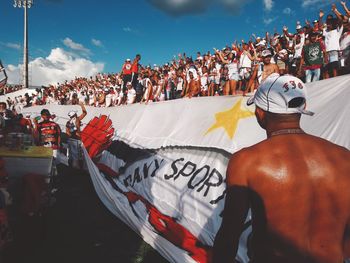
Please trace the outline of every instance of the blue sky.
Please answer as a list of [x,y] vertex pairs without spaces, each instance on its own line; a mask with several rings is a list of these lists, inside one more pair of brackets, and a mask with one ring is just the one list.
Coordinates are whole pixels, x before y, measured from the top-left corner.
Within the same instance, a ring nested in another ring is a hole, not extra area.
[[[31,81],[38,85],[37,82],[60,81],[64,78],[69,79],[76,75],[84,75],[93,74],[98,71],[109,72],[119,72],[123,62],[127,58],[132,58],[139,52],[142,56],[142,64],[161,64],[172,59],[173,55],[183,52],[192,55],[197,51],[212,51],[213,47],[220,48],[233,41],[242,39],[249,40],[250,35],[254,33],[258,36],[263,36],[266,31],[273,33],[275,28],[280,31],[284,24],[294,31],[297,20],[304,22],[305,18],[312,20],[317,18],[319,9],[322,5],[327,14],[330,10],[331,1],[323,0],[296,0],[292,1],[272,0],[145,0],[117,1],[107,0],[103,1],[89,0],[34,0],[34,5],[29,11],[29,42],[31,66]],[[16,74],[20,75],[18,66],[22,61],[23,31],[23,9],[13,8],[13,0],[0,0],[0,16],[2,20],[2,29],[0,41],[0,58],[7,68],[12,82],[20,81]],[[47,72],[48,67],[51,71]]]

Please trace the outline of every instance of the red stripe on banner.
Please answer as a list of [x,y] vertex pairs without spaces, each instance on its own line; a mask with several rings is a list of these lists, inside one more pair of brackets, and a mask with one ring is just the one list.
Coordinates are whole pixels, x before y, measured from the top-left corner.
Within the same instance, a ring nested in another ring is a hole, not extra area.
[[116,172],[112,169],[106,165],[101,163],[97,163],[96,165],[99,169],[101,171],[105,174],[107,174],[112,177],[115,178],[119,176],[120,174]]
[[[143,203],[147,209],[149,214],[148,220],[157,233],[176,246],[186,251],[191,258],[200,263],[210,263],[211,259],[211,247],[205,245],[194,235],[187,229],[176,221],[176,218],[173,218],[162,213],[152,204],[140,195],[130,191],[128,192],[124,192],[118,188],[116,190],[125,196],[131,205],[139,201]],[[101,115],[103,116],[93,118],[86,126],[82,132],[82,141],[89,154],[90,157],[93,158],[104,150],[112,143],[112,139],[114,135],[114,129],[111,121],[107,115]],[[107,165],[98,163],[96,165],[100,171],[112,179],[117,177],[120,175],[109,167]],[[108,181],[113,184],[113,180]]]
[[[130,191],[128,192],[122,192],[118,188],[118,191],[126,197],[131,205],[137,201],[141,201],[145,206],[149,212],[149,216],[148,220],[157,233],[176,246],[182,249],[187,252],[189,256],[199,263],[210,263],[212,256],[212,248],[203,244],[200,240],[187,229],[176,221],[176,218],[171,217],[163,214],[152,204],[140,195]],[[105,165],[97,164],[97,168],[102,168],[101,171],[108,176],[113,177],[115,173],[112,169]]]
[[199,241],[192,233],[180,224],[176,222],[176,219],[163,214],[156,208],[152,205],[148,205],[149,217],[149,221],[152,226],[156,229],[158,233],[170,242],[176,246],[188,252],[189,256],[193,258],[196,262],[203,263],[209,263],[211,260],[211,256],[212,252],[210,247],[206,246]]

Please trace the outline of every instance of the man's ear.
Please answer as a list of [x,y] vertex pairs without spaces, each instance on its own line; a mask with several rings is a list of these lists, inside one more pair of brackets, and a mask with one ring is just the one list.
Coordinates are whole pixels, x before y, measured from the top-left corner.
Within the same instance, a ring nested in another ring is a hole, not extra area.
[[264,111],[258,107],[256,107],[255,113],[256,117],[260,119],[261,120],[265,119],[265,111]]
[[262,128],[265,128],[265,124],[266,112],[261,109],[258,107],[256,107],[255,114],[256,117],[259,124]]

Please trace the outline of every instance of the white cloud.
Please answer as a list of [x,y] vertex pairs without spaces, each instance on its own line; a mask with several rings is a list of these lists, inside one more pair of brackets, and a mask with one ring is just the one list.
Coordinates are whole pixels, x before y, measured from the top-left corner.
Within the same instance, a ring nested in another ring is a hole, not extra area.
[[265,25],[268,25],[275,21],[277,18],[277,17],[273,18],[263,18],[263,21]]
[[91,51],[83,46],[82,44],[78,43],[76,43],[71,39],[67,37],[63,41],[64,45],[75,51],[77,51],[85,55],[87,55],[91,54]]
[[271,11],[274,5],[274,4],[273,0],[263,0],[265,10],[270,11]]
[[238,13],[243,5],[244,5],[251,0],[146,0],[151,4],[160,10],[174,17],[186,15],[197,14],[204,13],[208,9],[209,5],[213,4],[221,6],[227,11],[233,14]]
[[7,42],[7,43],[0,42],[1,44],[2,45],[8,48],[15,49],[15,50],[19,50],[21,49],[21,45],[20,44]]
[[302,0],[302,7],[305,8],[315,8],[315,9],[323,7],[327,5],[331,6],[330,5],[335,1],[327,0]]
[[[54,84],[58,82],[62,83],[63,81],[73,79],[77,76],[86,77],[97,75],[96,74],[103,71],[104,67],[104,63],[95,63],[85,58],[72,56],[70,53],[60,48],[51,49],[49,56],[45,58],[39,57],[30,62],[29,66],[31,74],[30,78],[31,80],[31,85],[36,86]],[[11,84],[15,84],[20,83],[21,69],[24,65],[8,65],[6,69],[9,78],[8,81]]]
[[136,29],[132,28],[128,26],[125,27],[123,27],[122,30],[127,33],[133,34],[139,36],[140,36],[143,34],[141,33]]
[[243,6],[251,0],[219,0],[219,4],[221,4],[224,8],[224,9],[232,14],[238,14]]
[[292,9],[288,7],[287,7],[283,9],[283,14],[290,15],[293,13]]
[[132,32],[132,29],[129,27],[123,27],[123,31],[126,32]]
[[93,38],[94,39],[91,39],[92,44],[98,47],[103,47],[103,45],[101,41]]

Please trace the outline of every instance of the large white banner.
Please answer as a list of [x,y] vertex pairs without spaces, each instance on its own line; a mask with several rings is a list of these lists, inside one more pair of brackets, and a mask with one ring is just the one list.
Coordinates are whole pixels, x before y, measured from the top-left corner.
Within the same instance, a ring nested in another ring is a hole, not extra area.
[[[254,106],[246,107],[246,97],[234,96],[184,99],[144,105],[134,105],[110,108],[88,108],[88,115],[83,122],[85,126],[83,140],[86,147],[85,157],[96,191],[107,208],[126,223],[171,262],[209,262],[214,237],[220,225],[225,193],[225,179],[226,167],[230,154],[261,141],[266,137],[265,132],[257,124],[254,114]],[[306,132],[319,136],[350,149],[350,125],[347,120],[350,115],[350,91],[348,84],[350,80],[349,75],[306,85],[309,95],[308,109],[315,112],[314,117],[302,116],[302,127]],[[79,106],[47,105],[43,107],[35,107],[24,109],[34,117],[43,108],[47,108],[56,115],[56,120],[64,129],[68,112],[73,108],[79,111]],[[248,262],[246,238],[249,233],[249,222],[246,223],[247,230],[241,239],[238,258],[240,262]]]

